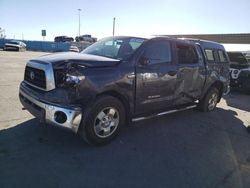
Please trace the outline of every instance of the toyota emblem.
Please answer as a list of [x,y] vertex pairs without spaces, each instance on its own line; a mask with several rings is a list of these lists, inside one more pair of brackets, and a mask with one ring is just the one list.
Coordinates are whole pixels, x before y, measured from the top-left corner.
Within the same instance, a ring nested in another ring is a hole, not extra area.
[[35,79],[35,74],[32,70],[30,73],[30,79],[33,80]]

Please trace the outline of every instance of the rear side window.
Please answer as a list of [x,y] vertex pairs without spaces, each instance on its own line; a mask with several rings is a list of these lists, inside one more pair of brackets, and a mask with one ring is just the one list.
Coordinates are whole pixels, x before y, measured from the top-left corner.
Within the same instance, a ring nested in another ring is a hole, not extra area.
[[177,53],[179,64],[193,64],[198,63],[198,59],[196,51],[194,47],[192,46],[177,44]]
[[222,50],[219,50],[218,53],[219,57],[219,61],[223,63],[227,62],[227,60],[225,54]]
[[228,62],[224,51],[216,49],[205,49],[206,58],[208,61],[209,62],[216,63],[214,62],[219,63],[223,63]]
[[205,50],[206,57],[208,61],[213,61],[214,63],[215,59],[214,55],[213,50],[207,49],[206,49]]
[[148,46],[146,48],[144,53],[144,57],[148,59],[149,60],[149,64],[167,63],[171,62],[171,50],[170,43],[167,41],[159,41],[152,43]]

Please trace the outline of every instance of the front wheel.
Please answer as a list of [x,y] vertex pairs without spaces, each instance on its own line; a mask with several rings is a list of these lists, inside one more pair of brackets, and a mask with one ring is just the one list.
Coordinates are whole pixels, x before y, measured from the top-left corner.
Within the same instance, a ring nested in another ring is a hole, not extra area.
[[215,109],[217,104],[219,100],[219,90],[216,88],[211,88],[207,93],[204,98],[200,101],[198,106],[199,110],[204,111],[202,112],[206,112],[213,111]]
[[111,141],[119,134],[120,130],[123,125],[125,121],[125,111],[122,103],[117,99],[111,96],[103,96],[97,99],[97,100],[90,109],[86,117],[86,121],[82,121],[80,128],[79,133],[84,139],[86,141],[90,144],[98,145],[102,145],[110,142]]

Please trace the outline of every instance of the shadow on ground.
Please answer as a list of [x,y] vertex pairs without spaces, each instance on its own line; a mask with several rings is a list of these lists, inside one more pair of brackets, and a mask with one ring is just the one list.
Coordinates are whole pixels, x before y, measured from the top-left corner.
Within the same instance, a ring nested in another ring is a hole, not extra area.
[[[250,112],[250,94],[244,94],[243,92],[237,91],[231,91],[229,95],[228,95],[223,98],[225,99],[228,106],[240,109],[246,111]],[[242,102],[243,101],[245,102]]]
[[0,187],[105,187],[109,188],[116,187],[183,187],[198,188],[215,187],[237,188],[250,186],[250,137],[241,121],[235,117],[235,112],[222,109],[218,109],[210,113],[203,113],[193,110],[178,113],[133,124],[125,128],[120,136],[110,144],[102,147],[93,147],[86,144],[78,137],[72,133],[54,127],[41,125],[34,119],[0,132]]

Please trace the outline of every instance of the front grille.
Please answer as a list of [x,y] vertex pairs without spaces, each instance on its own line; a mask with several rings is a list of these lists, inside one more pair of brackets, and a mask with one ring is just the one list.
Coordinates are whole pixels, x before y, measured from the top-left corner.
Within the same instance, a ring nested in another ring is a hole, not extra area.
[[[46,89],[46,78],[44,70],[34,68],[27,66],[26,65],[25,72],[24,80],[33,85],[40,88],[45,89]],[[32,75],[33,73],[33,77]]]
[[59,87],[64,83],[65,77],[65,70],[63,69],[61,70],[56,70],[55,73],[55,82],[57,87]]

